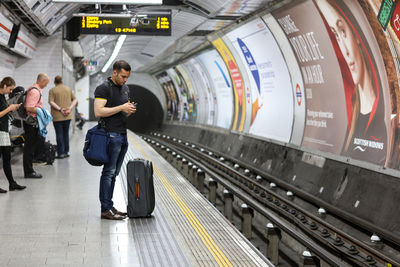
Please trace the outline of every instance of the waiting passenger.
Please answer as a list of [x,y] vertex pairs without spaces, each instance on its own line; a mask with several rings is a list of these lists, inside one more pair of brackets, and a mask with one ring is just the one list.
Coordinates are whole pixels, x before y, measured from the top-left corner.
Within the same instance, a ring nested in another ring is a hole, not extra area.
[[60,159],[64,158],[69,157],[69,128],[73,113],[72,111],[77,103],[77,99],[72,91],[72,89],[64,85],[61,76],[56,76],[54,80],[55,87],[49,90],[49,103],[51,106],[51,114],[53,118],[53,124],[55,129],[57,145],[57,156],[56,158]]
[[[9,191],[22,190],[26,188],[26,186],[22,186],[16,183],[13,177],[11,166],[11,145],[9,131],[9,117],[8,113],[17,110],[20,106],[20,104],[14,104],[8,105],[5,98],[5,94],[10,94],[15,87],[15,81],[10,77],[5,77],[0,83],[0,149],[1,155],[3,162],[3,170],[7,179],[9,183]],[[0,188],[0,193],[6,193],[7,191]]]
[[[32,163],[35,150],[37,144],[39,139],[39,129],[37,125],[32,125],[24,121],[23,123],[25,134],[25,140],[23,156],[23,160],[24,174],[25,178],[42,178],[42,175],[34,171]],[[35,89],[30,90],[26,97],[25,103],[25,107],[27,114],[37,118],[37,109],[42,108],[43,104],[42,91],[47,85],[49,83],[49,79],[48,75],[44,73],[40,73],[37,78],[37,82],[26,90],[33,88]]]
[[86,122],[86,120],[83,116],[83,114],[79,112],[77,108],[75,108],[75,118],[77,125],[76,125],[81,131],[83,126]]
[[136,112],[136,106],[130,101],[129,94],[129,87],[125,84],[130,75],[131,69],[130,65],[126,61],[121,60],[114,62],[112,77],[108,78],[105,82],[97,87],[94,94],[94,112],[96,117],[100,117],[99,123],[103,126],[110,135],[109,154],[109,162],[104,165],[100,181],[100,191],[99,196],[101,204],[101,219],[120,220],[126,218],[127,213],[118,211],[113,205],[112,201],[115,182],[116,177],[119,173],[126,153],[128,148],[126,120],[126,117]]

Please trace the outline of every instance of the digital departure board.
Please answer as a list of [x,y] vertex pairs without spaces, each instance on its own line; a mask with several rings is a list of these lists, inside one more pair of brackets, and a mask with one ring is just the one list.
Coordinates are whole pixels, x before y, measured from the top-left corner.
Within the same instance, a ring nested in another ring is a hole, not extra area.
[[142,15],[144,14],[123,17],[97,16],[81,16],[81,26],[80,30],[81,34],[116,34],[139,35],[152,35],[171,36],[171,12],[167,12],[163,12],[158,14],[153,13]]

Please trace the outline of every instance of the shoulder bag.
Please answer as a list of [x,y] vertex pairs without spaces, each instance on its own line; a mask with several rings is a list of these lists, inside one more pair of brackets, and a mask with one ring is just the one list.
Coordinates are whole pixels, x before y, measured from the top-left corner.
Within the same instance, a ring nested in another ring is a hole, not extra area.
[[109,133],[102,127],[100,123],[99,124],[88,130],[86,135],[85,142],[83,150],[83,154],[88,163],[94,166],[101,166],[109,162],[108,148],[110,140]]

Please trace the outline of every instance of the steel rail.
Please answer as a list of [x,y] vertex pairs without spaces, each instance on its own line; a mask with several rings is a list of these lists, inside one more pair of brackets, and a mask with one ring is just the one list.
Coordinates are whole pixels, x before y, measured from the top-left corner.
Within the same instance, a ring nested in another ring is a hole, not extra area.
[[[310,234],[315,235],[315,231],[309,231],[309,229],[305,229],[304,220],[307,221],[303,215],[302,218],[303,224],[298,224],[297,211],[298,211],[308,217],[312,222],[311,227],[315,230],[321,228],[325,230],[325,236],[328,228],[337,236],[339,236],[347,242],[349,246],[348,247],[344,246],[349,252],[341,250],[340,244],[333,247],[336,251],[346,254],[349,259],[354,259],[354,245],[356,245],[358,249],[356,254],[363,252],[365,255],[363,259],[371,258],[370,253],[383,264],[390,262],[394,264],[400,265],[400,263],[388,257],[375,249],[374,249],[337,228],[327,223],[320,218],[311,213],[310,212],[299,207],[288,200],[259,183],[226,165],[222,163],[213,157],[205,154],[189,147],[195,153],[208,163],[218,165],[223,165],[232,174],[248,183],[247,187],[252,183],[253,188],[257,188],[266,193],[267,193],[274,198],[284,203],[285,210],[289,211],[288,205],[295,213],[288,217],[289,212],[283,213],[283,211],[274,209],[276,212],[284,214],[285,216],[299,227],[306,231]],[[217,170],[219,176],[225,176],[225,172],[220,171],[218,166],[214,171],[202,164],[202,168],[215,175]],[[181,149],[188,149],[188,147],[181,144],[177,144],[171,143],[174,147],[179,146],[183,148],[176,148],[182,153],[187,155],[185,157],[191,157],[184,151]],[[339,240],[334,239],[334,244],[328,243],[326,236],[323,242],[328,246],[332,246]],[[269,204],[261,198],[257,200],[265,205]],[[249,202],[249,205],[256,207],[254,203],[250,204],[249,199],[245,198],[245,202]],[[260,197],[254,195],[250,192],[246,194],[253,195],[252,199]],[[222,185],[223,183],[222,179],[217,179]],[[237,182],[237,186],[241,187],[241,183]],[[246,190],[246,191],[254,191],[254,189]],[[239,194],[238,197],[244,200]],[[296,195],[301,197],[301,193]],[[200,165],[197,161],[196,165]],[[292,190],[296,192],[300,190]],[[314,238],[322,238],[318,237],[314,236]],[[341,239],[338,241],[343,243]],[[264,213],[259,211],[262,215]],[[360,264],[359,260],[356,261]],[[170,140],[167,140],[170,144]]]

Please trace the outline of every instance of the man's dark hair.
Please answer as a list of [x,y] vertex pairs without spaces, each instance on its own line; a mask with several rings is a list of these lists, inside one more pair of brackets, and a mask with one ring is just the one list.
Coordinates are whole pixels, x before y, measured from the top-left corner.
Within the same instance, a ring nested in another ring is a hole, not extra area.
[[61,84],[62,82],[62,77],[58,75],[57,75],[54,80],[54,84],[57,85]]
[[126,61],[122,60],[120,60],[116,61],[113,65],[113,70],[121,71],[119,70],[124,69],[126,71],[131,71],[131,67]]

